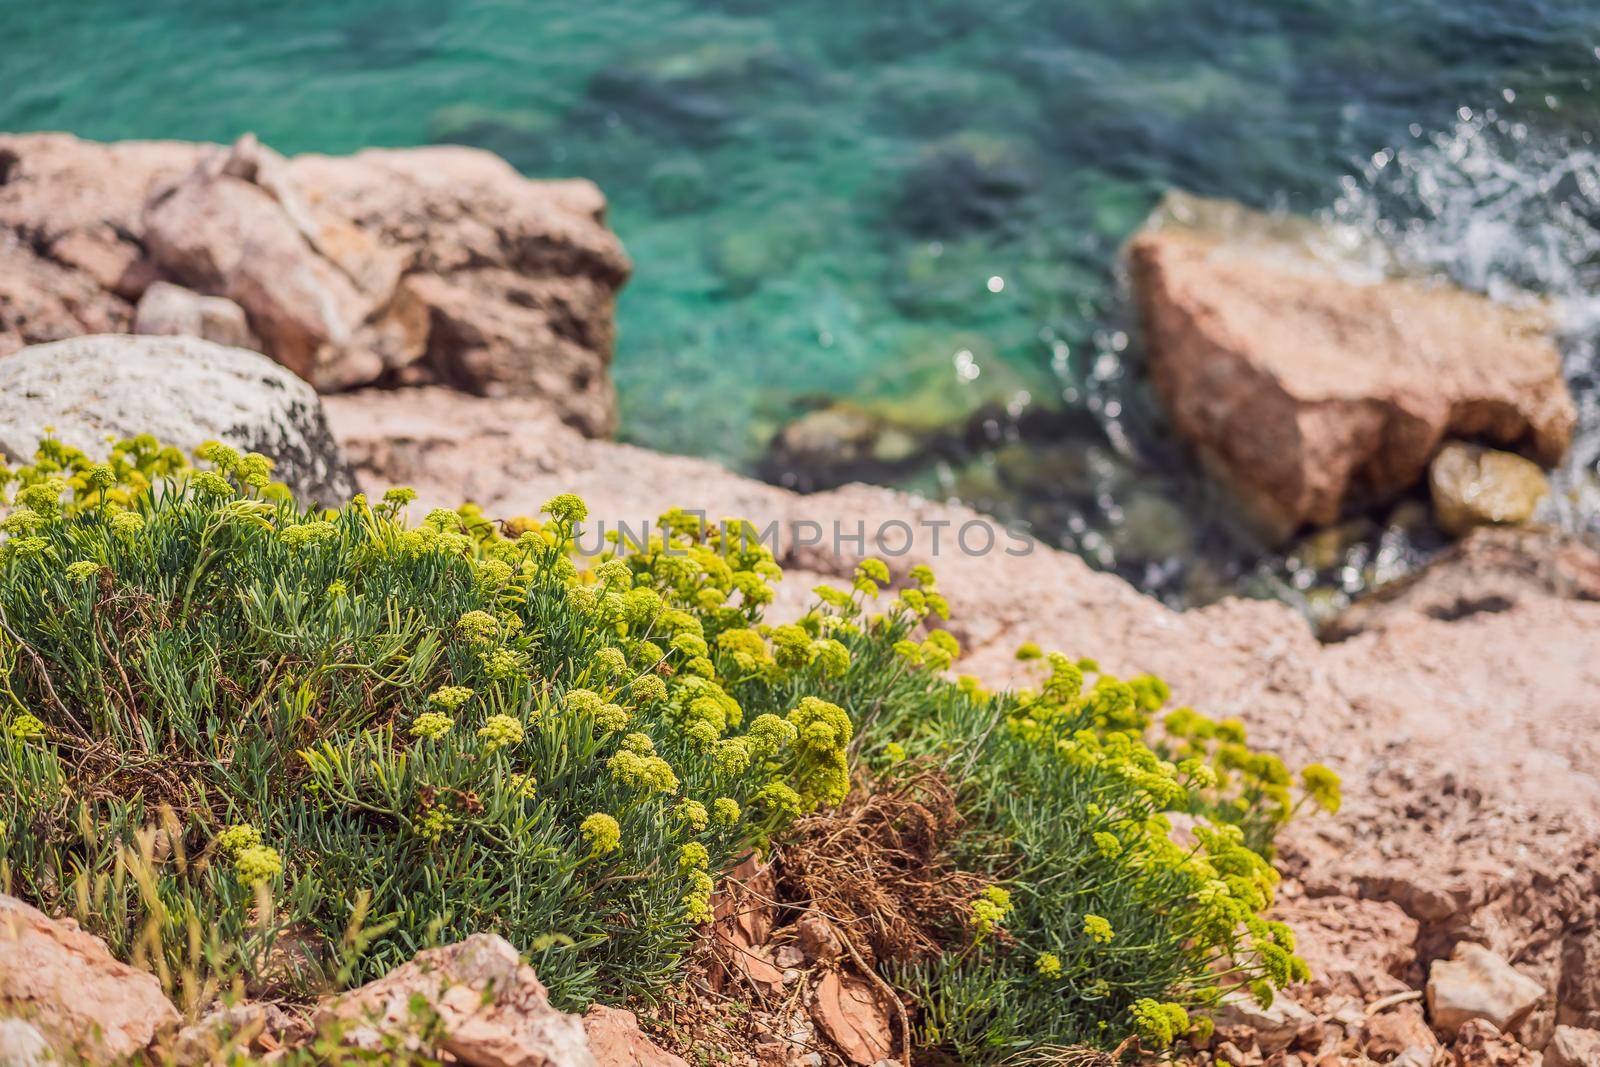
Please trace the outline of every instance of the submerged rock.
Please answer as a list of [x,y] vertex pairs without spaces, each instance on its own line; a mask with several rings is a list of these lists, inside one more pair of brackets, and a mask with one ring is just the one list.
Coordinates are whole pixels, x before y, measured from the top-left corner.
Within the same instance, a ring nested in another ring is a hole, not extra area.
[[101,335],[34,346],[0,359],[0,456],[11,462],[30,461],[48,425],[62,441],[93,454],[105,454],[107,435],[115,439],[148,432],[164,443],[189,451],[208,440],[222,440],[244,451],[258,451],[277,461],[273,476],[309,501],[342,504],[358,491],[351,468],[329,429],[322,403],[311,387],[262,354],[187,337]]
[[1328,251],[1338,240],[1313,241],[1289,226],[1258,225],[1237,237],[1170,209],[1163,220],[1135,238],[1128,250],[1148,350],[1150,375],[1175,429],[1195,447],[1204,465],[1233,489],[1248,513],[1267,532],[1280,540],[1302,526],[1332,524],[1349,504],[1386,499],[1417,483],[1442,441],[1449,437],[1480,438],[1524,451],[1546,466],[1558,461],[1568,446],[1576,414],[1542,308],[1514,308],[1441,284],[1390,278]]
[[1461,536],[1479,526],[1524,524],[1533,518],[1536,507],[1549,493],[1549,484],[1538,465],[1519,455],[1458,442],[1449,442],[1435,456],[1429,468],[1429,483],[1436,520],[1442,529],[1453,536]]
[[[71,920],[58,921],[14,898],[0,894],[0,1016],[21,1019],[34,1034],[12,1024],[0,1030],[0,1040],[15,1041],[24,1058],[37,1037],[47,1041],[55,1052],[93,1064],[119,1063],[136,1056],[163,1032],[177,1027],[180,1017],[153,974],[129,966],[113,958],[102,940],[82,930]],[[10,1054],[10,1048],[0,1046],[0,1053]]]
[[805,414],[782,427],[772,440],[759,468],[764,479],[804,492],[830,488],[853,481],[886,481],[926,461],[939,445],[938,434],[903,427],[869,409],[843,401]]

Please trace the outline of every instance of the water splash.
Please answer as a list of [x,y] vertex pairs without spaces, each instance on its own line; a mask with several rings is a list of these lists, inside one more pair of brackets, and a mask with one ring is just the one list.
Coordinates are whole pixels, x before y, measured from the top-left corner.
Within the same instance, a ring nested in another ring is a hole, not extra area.
[[1343,182],[1343,191],[1326,214],[1330,221],[1360,226],[1381,236],[1392,248],[1401,271],[1443,275],[1462,286],[1510,303],[1543,298],[1553,306],[1566,375],[1578,408],[1578,424],[1570,454],[1555,475],[1551,520],[1568,529],[1600,533],[1600,332],[1600,155],[1590,131],[1568,137],[1537,131],[1529,123],[1491,109],[1475,113],[1463,108],[1451,128],[1427,135],[1414,126],[1412,144],[1376,152],[1366,164]]

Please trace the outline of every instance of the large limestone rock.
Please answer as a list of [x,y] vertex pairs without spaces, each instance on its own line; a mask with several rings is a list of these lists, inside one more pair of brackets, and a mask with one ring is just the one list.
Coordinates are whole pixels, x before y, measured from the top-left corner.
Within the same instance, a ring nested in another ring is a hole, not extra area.
[[329,429],[320,399],[308,385],[261,354],[186,337],[102,335],[33,346],[0,360],[0,456],[11,462],[31,459],[46,426],[53,427],[57,438],[88,451],[104,453],[107,435],[119,438],[149,431],[165,443],[189,450],[212,438],[267,455],[278,462],[274,475],[305,499],[340,504],[358,491],[350,468]]
[[550,1005],[545,987],[508,942],[493,934],[475,934],[455,944],[425,951],[379,979],[335,999],[319,1011],[320,1024],[340,1023],[344,1042],[373,1052],[385,1048],[385,1036],[407,1048],[424,1049],[418,1035],[428,1016],[436,1016],[441,1049],[470,1067],[597,1067],[579,1017],[560,1012]]
[[1540,308],[1511,308],[1447,286],[1383,277],[1308,242],[1259,225],[1242,236],[1210,228],[1213,213],[1203,202],[1183,200],[1130,244],[1129,259],[1149,353],[1149,373],[1176,430],[1194,445],[1206,466],[1233,488],[1252,517],[1270,534],[1283,537],[1304,524],[1331,524],[1349,503],[1387,497],[1418,482],[1436,450],[1447,437],[1487,439],[1553,465],[1567,449],[1575,418],[1546,312]]
[[[89,1063],[119,1063],[140,1053],[162,1032],[176,1027],[181,1019],[153,974],[124,965],[112,957],[101,940],[85,932],[70,920],[56,921],[15,898],[0,894],[0,1020],[17,1019],[35,1032],[29,1036],[22,1025],[7,1022],[0,1030],[0,1041],[17,1043],[21,1062],[27,1062],[28,1049],[41,1037],[62,1054],[81,1057]],[[0,1055],[12,1051],[0,1046]]]
[[[615,402],[609,373],[615,296],[631,265],[604,222],[605,198],[586,181],[530,182],[488,152],[450,147],[365,152],[348,158],[313,156],[286,159],[247,136],[230,147],[168,143],[97,144],[58,134],[0,135],[0,354],[38,342],[128,329],[145,292],[161,280],[238,305],[262,350],[326,393],[364,385],[440,382],[481,394],[535,396],[568,423],[596,436],[615,427]],[[160,334],[197,319],[192,305],[181,314],[158,305],[140,314]],[[198,327],[214,339],[216,305]]]
[[254,181],[261,167],[247,156],[264,151],[245,142],[227,154],[207,157],[179,181],[155,194],[146,205],[142,222],[145,242],[160,272],[197,290],[225,297],[243,308],[269,354],[296,374],[318,385],[326,364],[332,363],[388,293],[364,293],[333,262],[319,254],[270,188]]
[[405,150],[369,150],[348,158],[305,155],[290,161],[289,174],[318,219],[347,219],[362,232],[404,256],[409,287],[428,318],[427,360],[438,381],[482,395],[543,395],[565,421],[591,435],[607,435],[614,427],[614,395],[607,369],[614,341],[613,300],[632,268],[616,238],[604,227],[605,199],[590,181],[528,182],[497,156],[451,145]]

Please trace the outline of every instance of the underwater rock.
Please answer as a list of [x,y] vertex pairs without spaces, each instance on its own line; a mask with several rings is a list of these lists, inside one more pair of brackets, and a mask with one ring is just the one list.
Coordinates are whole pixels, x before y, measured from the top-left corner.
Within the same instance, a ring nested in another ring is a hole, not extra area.
[[0,360],[0,455],[12,462],[30,460],[46,426],[52,426],[58,439],[94,454],[104,452],[108,434],[119,439],[148,431],[166,443],[189,451],[208,440],[222,440],[242,450],[261,452],[277,461],[274,477],[305,498],[329,505],[345,503],[358,490],[350,467],[330,431],[321,402],[311,387],[262,354],[188,337],[98,335],[33,346]]
[[1576,416],[1546,313],[1539,307],[1513,308],[1446,285],[1383,277],[1368,265],[1327,253],[1337,239],[1317,243],[1264,225],[1240,237],[1183,222],[1183,212],[1169,210],[1130,243],[1128,253],[1147,343],[1151,378],[1174,427],[1196,450],[1205,466],[1233,489],[1247,512],[1270,536],[1281,540],[1302,526],[1334,523],[1348,505],[1387,499],[1418,482],[1439,445],[1448,437],[1480,438],[1523,451],[1547,466],[1558,461],[1568,446]]
[[774,437],[759,467],[764,479],[803,492],[832,488],[852,481],[887,482],[925,460],[935,444],[929,434],[898,426],[882,415],[850,402],[840,402],[804,414],[782,427]]
[[[113,958],[101,939],[83,931],[74,920],[54,920],[20,900],[0,893],[0,1016],[18,1016],[58,1052],[91,1064],[118,1063],[136,1056],[166,1030],[177,1028],[180,1018],[154,974],[133,968]],[[0,1036],[32,1041],[27,1035],[7,1029]]]
[[[326,393],[362,386],[438,382],[481,394],[537,396],[586,434],[607,435],[615,425],[615,396],[609,374],[615,296],[632,267],[604,221],[605,199],[585,180],[530,182],[489,152],[453,147],[366,151],[350,157],[304,156],[286,159],[247,136],[231,146],[145,142],[99,144],[56,133],[0,136],[0,354],[37,342],[129,329],[136,302],[159,280],[239,304],[263,350]],[[169,315],[161,333],[193,322]]]
[[922,237],[947,237],[973,231],[994,230],[1016,225],[1019,204],[1037,188],[1038,181],[1015,146],[973,134],[951,138],[924,153],[905,173],[895,211],[896,221],[911,234]]
[[1480,526],[1524,524],[1533,518],[1536,507],[1549,492],[1549,483],[1538,465],[1520,455],[1458,442],[1445,444],[1429,466],[1429,483],[1436,521],[1446,533],[1459,537]]

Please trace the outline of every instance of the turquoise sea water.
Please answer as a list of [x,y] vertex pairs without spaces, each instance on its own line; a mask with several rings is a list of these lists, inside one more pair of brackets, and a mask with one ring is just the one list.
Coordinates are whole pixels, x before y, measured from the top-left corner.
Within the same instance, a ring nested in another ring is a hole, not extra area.
[[[1128,373],[1137,363],[1115,270],[1117,249],[1168,187],[1360,221],[1392,231],[1418,260],[1483,288],[1512,283],[1574,296],[1593,289],[1600,207],[1590,145],[1600,122],[1600,2],[1592,0],[954,0],[839,2],[599,0],[580,5],[521,0],[323,0],[310,4],[175,0],[0,1],[0,129],[63,129],[94,138],[230,139],[248,130],[285,152],[455,141],[492,148],[531,176],[587,175],[603,185],[638,271],[621,300],[617,372],[627,439],[753,468],[775,429],[806,408],[849,395],[910,423],[951,423],[986,401],[1045,414],[1042,443],[995,441],[904,473],[906,484],[971,499],[1181,600],[1234,582],[1249,558],[1193,570],[1211,534],[1172,487],[1181,467]],[[1592,378],[1592,339],[1578,329],[1573,375]]]

